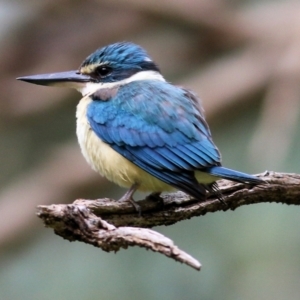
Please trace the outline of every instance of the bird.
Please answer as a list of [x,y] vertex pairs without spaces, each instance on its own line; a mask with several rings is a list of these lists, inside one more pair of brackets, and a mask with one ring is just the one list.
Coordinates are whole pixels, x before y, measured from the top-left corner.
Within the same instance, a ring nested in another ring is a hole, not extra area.
[[165,80],[158,66],[144,49],[140,46],[131,42],[118,42],[100,48],[86,58],[77,70],[20,77],[16,79],[30,83],[47,86],[55,86],[75,88],[83,95],[77,106],[76,115],[76,132],[82,154],[91,167],[106,178],[122,187],[128,188],[127,192],[118,200],[130,202],[137,208],[133,195],[138,190],[152,193],[150,195],[158,196],[163,192],[178,190],[182,191],[199,201],[205,201],[208,194],[214,194],[222,201],[222,197],[216,181],[223,178],[231,181],[255,185],[264,184],[263,180],[255,176],[223,167],[221,163],[221,154],[214,142],[208,124],[205,119],[204,112],[200,99],[194,92],[186,88],[174,85]]

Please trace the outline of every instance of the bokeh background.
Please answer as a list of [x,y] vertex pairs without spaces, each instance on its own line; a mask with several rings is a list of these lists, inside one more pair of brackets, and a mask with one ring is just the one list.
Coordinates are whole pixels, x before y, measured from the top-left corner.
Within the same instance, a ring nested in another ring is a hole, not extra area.
[[81,155],[75,136],[75,110],[80,96],[76,91],[35,86],[14,80],[20,76],[76,69],[85,57],[97,48],[116,41],[133,41],[146,48],[169,81],[191,88],[201,97],[215,141],[222,153],[224,166],[251,173],[258,173],[268,170],[300,173],[300,5],[300,1],[186,0],[89,0],[85,1],[65,0],[0,0],[0,78],[0,300],[97,299],[266,299],[300,299],[300,244],[299,207],[274,204],[261,204],[239,208],[233,212],[220,212],[155,229],[174,240],[177,245],[202,261],[203,269],[199,272],[154,253],[137,248],[108,253],[81,243],[70,243],[54,235],[35,215],[35,208],[37,204],[69,203],[78,198],[119,197],[124,191],[92,172]]

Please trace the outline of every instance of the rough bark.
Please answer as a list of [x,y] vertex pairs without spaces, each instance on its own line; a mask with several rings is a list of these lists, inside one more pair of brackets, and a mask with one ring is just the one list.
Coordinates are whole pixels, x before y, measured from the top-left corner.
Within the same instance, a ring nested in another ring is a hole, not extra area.
[[213,196],[209,197],[204,202],[200,202],[181,192],[163,195],[160,202],[155,199],[147,198],[138,202],[142,211],[141,217],[132,205],[126,202],[119,202],[108,198],[92,200],[78,199],[72,204],[64,204],[44,206],[38,206],[37,214],[44,222],[47,227],[53,228],[55,233],[70,241],[81,241],[98,247],[105,251],[117,251],[121,248],[126,248],[130,246],[138,246],[158,252],[199,270],[201,265],[198,261],[174,245],[172,240],[148,228],[160,225],[170,225],[182,220],[203,215],[209,212],[233,210],[240,206],[265,202],[300,205],[300,175],[270,172],[257,175],[265,180],[266,184],[255,186],[249,186],[224,180],[218,181],[219,187],[224,197],[225,205]]

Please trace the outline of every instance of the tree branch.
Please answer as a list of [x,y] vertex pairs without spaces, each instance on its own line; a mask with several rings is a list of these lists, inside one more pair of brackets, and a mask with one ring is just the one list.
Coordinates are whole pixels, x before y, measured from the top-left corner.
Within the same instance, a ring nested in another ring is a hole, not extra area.
[[188,219],[192,217],[204,215],[209,212],[232,210],[243,205],[266,202],[271,202],[300,205],[300,175],[270,172],[257,175],[266,181],[266,185],[249,186],[224,180],[218,181],[219,187],[223,195],[226,206],[213,196],[207,198],[206,202],[200,202],[181,192],[163,195],[160,201],[149,198],[139,201],[143,213],[140,217],[130,203],[116,201],[108,198],[93,200],[78,199],[72,204],[64,204],[44,206],[38,206],[37,214],[44,222],[47,227],[53,228],[55,233],[70,241],[78,240],[95,246],[107,251],[117,251],[121,248],[126,248],[130,246],[140,246],[163,254],[198,270],[202,267],[199,262],[181,250],[168,238],[148,228],[160,225],[170,225],[182,220]]

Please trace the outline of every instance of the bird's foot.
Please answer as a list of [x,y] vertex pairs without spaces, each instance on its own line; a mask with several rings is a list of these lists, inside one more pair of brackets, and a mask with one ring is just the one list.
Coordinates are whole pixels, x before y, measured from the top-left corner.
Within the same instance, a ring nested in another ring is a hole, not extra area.
[[141,216],[141,206],[133,199],[133,195],[137,189],[138,188],[138,184],[133,184],[130,188],[118,201],[122,201],[123,202],[125,201],[130,202],[137,212],[138,212],[139,216]]

